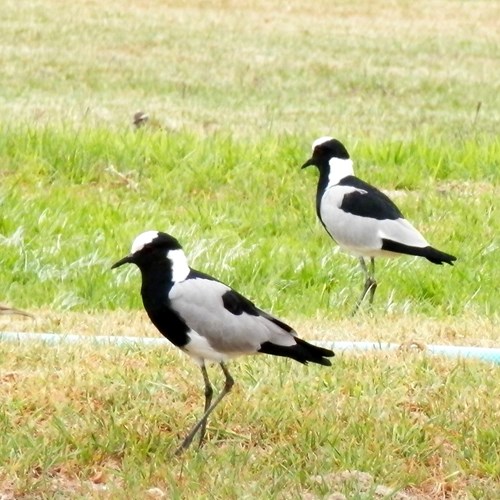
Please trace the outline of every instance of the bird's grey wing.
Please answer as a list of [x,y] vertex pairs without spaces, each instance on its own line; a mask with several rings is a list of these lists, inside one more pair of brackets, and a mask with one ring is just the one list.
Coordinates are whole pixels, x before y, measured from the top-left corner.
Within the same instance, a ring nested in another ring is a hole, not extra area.
[[279,320],[259,309],[249,300],[228,286],[199,272],[197,276],[175,284],[169,294],[172,307],[179,313],[189,327],[207,340],[212,348],[224,353],[248,353],[257,352],[265,341],[284,346],[290,346],[295,344],[293,329]]
[[416,247],[420,248],[429,246],[429,244],[420,232],[409,222],[403,218],[393,220],[382,221],[379,228],[378,235],[384,240],[388,240],[403,244],[412,247]]

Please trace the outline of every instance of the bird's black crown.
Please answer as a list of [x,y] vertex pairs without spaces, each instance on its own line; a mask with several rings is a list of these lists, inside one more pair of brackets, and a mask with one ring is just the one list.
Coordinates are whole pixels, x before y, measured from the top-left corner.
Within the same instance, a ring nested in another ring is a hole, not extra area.
[[313,154],[314,157],[332,159],[330,158],[349,159],[350,157],[345,147],[339,140],[335,139],[331,139],[317,145],[314,149]]
[[177,239],[170,235],[166,233],[162,232],[158,232],[157,236],[149,242],[150,243],[145,244],[143,248],[157,249],[173,250],[182,249],[182,247]]

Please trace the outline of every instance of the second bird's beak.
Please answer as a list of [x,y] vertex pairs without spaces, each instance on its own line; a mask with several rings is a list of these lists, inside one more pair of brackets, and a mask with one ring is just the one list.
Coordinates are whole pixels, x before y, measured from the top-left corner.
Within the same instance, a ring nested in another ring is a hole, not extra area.
[[128,255],[115,263],[111,266],[111,269],[114,269],[119,267],[125,264],[129,263],[133,263],[133,257],[132,255]]
[[302,166],[301,169],[303,169],[307,167],[315,164],[314,160],[312,159],[314,158],[311,158],[305,162]]

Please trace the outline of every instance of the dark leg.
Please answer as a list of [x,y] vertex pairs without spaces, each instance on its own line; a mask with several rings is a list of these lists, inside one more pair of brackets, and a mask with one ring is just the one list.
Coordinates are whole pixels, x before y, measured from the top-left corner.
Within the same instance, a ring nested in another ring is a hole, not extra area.
[[[205,402],[204,413],[206,413],[211,403],[213,394],[213,390],[209,380],[207,370],[204,364],[201,368],[205,385]],[[206,425],[207,421],[205,420],[200,428],[200,432],[199,447],[202,445],[206,429]]]
[[369,302],[372,304],[374,295],[377,285],[377,284],[374,278],[374,257],[371,258],[371,272],[369,272],[363,257],[360,257],[359,260],[364,273],[366,278],[363,291],[354,308],[352,315],[356,313],[365,297],[368,292],[370,292]]
[[[375,262],[373,257],[371,257],[370,275],[369,276],[367,280],[367,283],[369,283],[368,291],[369,293],[369,301],[370,305],[372,305],[374,297],[375,292],[377,287],[377,283],[374,276],[375,272]],[[366,287],[366,282],[365,284],[365,289]]]
[[230,374],[225,365],[221,361],[220,365],[223,371],[226,378],[224,388],[214,402],[209,407],[205,412],[201,418],[194,426],[185,438],[175,453],[177,455],[181,454],[185,450],[189,447],[195,435],[200,428],[204,425],[206,425],[206,422],[209,416],[216,407],[227,393],[229,393],[231,389],[234,384],[234,381]]

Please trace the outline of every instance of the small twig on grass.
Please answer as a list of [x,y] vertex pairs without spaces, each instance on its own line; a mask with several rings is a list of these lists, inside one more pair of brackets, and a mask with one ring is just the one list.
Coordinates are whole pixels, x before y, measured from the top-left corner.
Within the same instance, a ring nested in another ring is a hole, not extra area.
[[143,111],[139,111],[134,114],[133,119],[133,124],[136,129],[143,127],[149,120],[149,115]]
[[124,174],[118,171],[114,166],[115,165],[109,164],[105,169],[105,171],[117,176],[126,186],[134,190],[138,190],[139,186],[137,182],[132,179],[128,177]]
[[0,315],[7,314],[15,314],[27,317],[34,319],[33,315],[27,312],[14,308],[13,308],[3,305],[0,304]]
[[475,126],[477,122],[481,108],[482,104],[482,101],[478,101],[476,106],[476,110],[475,115],[473,122],[473,126]]

